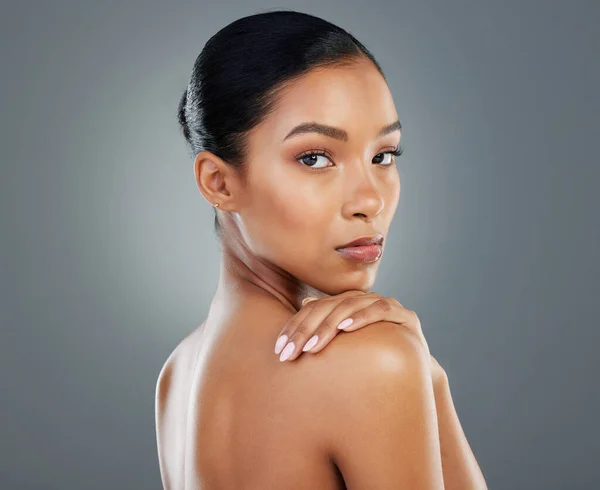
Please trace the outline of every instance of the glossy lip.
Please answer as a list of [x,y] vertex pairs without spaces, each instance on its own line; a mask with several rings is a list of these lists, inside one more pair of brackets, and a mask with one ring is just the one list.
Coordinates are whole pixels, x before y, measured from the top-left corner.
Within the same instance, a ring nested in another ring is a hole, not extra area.
[[377,235],[360,237],[342,246],[336,247],[336,251],[337,250],[350,247],[354,247],[371,245],[375,244],[382,245],[384,238],[382,234],[378,233]]
[[382,245],[372,244],[372,245],[341,248],[336,250],[346,258],[363,263],[373,263],[378,261],[381,257],[383,252],[382,249]]

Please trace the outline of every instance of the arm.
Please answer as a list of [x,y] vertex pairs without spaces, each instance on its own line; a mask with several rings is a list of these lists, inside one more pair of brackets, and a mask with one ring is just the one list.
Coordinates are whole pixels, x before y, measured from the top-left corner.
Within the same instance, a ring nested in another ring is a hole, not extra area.
[[340,470],[348,489],[357,490],[368,488],[404,488],[414,490],[444,490],[443,474],[433,389],[431,381],[429,354],[415,335],[407,331],[399,331],[394,323],[380,322],[341,341],[327,353],[337,356],[330,365],[330,375],[337,382],[329,388],[328,405],[321,413],[327,420],[327,444],[330,449],[330,457]]
[[464,433],[454,406],[446,373],[441,368],[435,370],[435,376],[433,376],[433,386],[438,424],[445,490],[488,490],[485,480]]

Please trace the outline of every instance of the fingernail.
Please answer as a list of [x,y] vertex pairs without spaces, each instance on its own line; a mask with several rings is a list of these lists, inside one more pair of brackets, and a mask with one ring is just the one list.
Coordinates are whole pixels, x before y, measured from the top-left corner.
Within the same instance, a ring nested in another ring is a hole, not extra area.
[[282,362],[288,359],[291,355],[294,349],[294,343],[290,342],[285,348],[282,353],[280,357],[280,361]]
[[353,320],[350,318],[343,320],[338,326],[337,328],[340,329],[346,328],[347,327],[353,323]]
[[288,339],[287,335],[283,335],[281,336],[280,336],[276,343],[275,350],[275,354],[279,354],[285,345]]
[[309,350],[317,344],[318,340],[318,336],[316,335],[314,335],[306,344],[303,349],[303,352],[305,352]]

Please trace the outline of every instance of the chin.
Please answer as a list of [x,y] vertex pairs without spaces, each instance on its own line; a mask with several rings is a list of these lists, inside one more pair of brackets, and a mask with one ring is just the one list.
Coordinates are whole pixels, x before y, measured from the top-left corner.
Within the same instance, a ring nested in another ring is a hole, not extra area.
[[327,289],[322,291],[327,294],[332,295],[337,295],[350,290],[362,291],[365,294],[371,291],[375,281],[375,274],[371,274],[365,275],[364,270],[360,278],[356,273],[352,274],[356,277],[343,276],[338,275],[338,281],[334,284],[329,284]]

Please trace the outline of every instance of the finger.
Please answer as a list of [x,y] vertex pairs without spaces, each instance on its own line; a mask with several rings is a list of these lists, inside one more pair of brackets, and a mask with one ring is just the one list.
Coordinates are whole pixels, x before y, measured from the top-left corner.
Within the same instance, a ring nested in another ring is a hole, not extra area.
[[[292,361],[301,355],[302,349],[331,310],[337,304],[346,296],[355,295],[365,296],[362,291],[348,291],[332,298],[322,298],[316,302],[309,302],[303,309],[307,310],[306,315],[297,314],[296,317],[292,318],[284,328],[285,334],[288,338],[287,343],[281,352],[280,361]],[[283,342],[282,340],[279,347]]]
[[287,321],[280,332],[275,345],[275,354],[279,355],[285,347],[293,333],[297,327],[297,325],[301,323],[312,310],[315,307],[312,301],[305,304],[298,312]]
[[352,325],[343,330],[347,332],[352,332],[372,323],[380,321],[385,321],[392,322],[405,327],[411,330],[421,329],[417,318],[415,322],[415,312],[403,307],[393,298],[387,298],[383,297],[378,299],[362,310],[354,313]]
[[415,321],[411,311],[401,306],[394,298],[380,297],[361,310],[354,313],[352,324],[342,330],[347,332],[351,332],[370,324],[379,321],[389,321],[400,325],[409,326]]
[[280,361],[294,361],[302,352],[302,348],[306,343],[318,326],[327,315],[331,309],[331,305],[326,302],[318,302],[312,307],[309,312],[300,322],[295,321],[291,329],[287,343],[280,355]]
[[312,310],[313,302],[319,300],[320,302],[325,301],[339,301],[338,297],[351,295],[364,294],[362,291],[354,290],[349,290],[333,298],[329,297],[320,298],[310,297],[305,298],[302,302],[302,308],[285,323],[277,338],[275,345],[275,354],[279,355],[285,347],[297,327],[306,317]]
[[364,295],[365,293],[360,290],[348,290],[334,296],[326,296],[321,298],[310,296],[302,300],[302,306],[305,306],[309,302],[314,301],[320,299],[335,299],[342,298],[348,296]]
[[341,325],[354,325],[354,317],[361,311],[378,299],[378,297],[364,295],[362,296],[352,297],[346,298],[337,305],[320,323],[317,327],[313,335],[306,344],[302,351],[312,353],[316,353],[320,351],[341,331],[338,327]]
[[353,315],[353,324],[343,330],[350,332],[372,323],[379,321],[387,321],[395,323],[402,327],[407,329],[417,336],[429,353],[429,347],[422,330],[420,319],[415,311],[404,307],[393,297],[386,298],[382,297],[367,307]]

